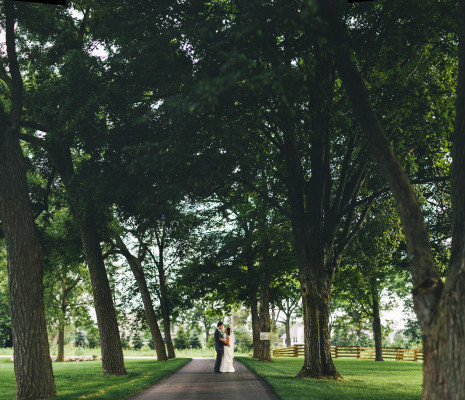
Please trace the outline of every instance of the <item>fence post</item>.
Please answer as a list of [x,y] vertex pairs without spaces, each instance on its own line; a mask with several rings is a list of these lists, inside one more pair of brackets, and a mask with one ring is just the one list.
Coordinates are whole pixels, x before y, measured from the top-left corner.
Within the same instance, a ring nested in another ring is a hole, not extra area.
[[360,354],[361,348],[360,346],[357,346],[357,351],[356,358],[358,359],[360,358]]
[[398,361],[402,361],[403,359],[403,349],[399,348],[397,349],[396,360]]
[[294,357],[298,357],[298,346],[296,345],[294,345]]
[[414,350],[414,361],[417,362],[418,360],[418,355],[419,349],[417,348],[415,349]]
[[338,358],[338,347],[340,346],[336,345],[335,348],[335,358]]

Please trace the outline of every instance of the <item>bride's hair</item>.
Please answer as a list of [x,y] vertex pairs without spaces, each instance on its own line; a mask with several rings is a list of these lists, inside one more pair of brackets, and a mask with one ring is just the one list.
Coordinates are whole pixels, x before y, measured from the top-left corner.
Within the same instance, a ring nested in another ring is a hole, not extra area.
[[228,327],[227,329],[226,327],[226,331],[228,335],[229,337],[231,333],[231,331],[232,331],[230,327]]

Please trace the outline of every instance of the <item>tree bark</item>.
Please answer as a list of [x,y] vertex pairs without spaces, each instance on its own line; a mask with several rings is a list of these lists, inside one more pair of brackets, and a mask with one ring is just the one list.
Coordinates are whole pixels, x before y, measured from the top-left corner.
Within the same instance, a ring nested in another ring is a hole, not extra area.
[[145,278],[142,273],[138,273],[136,277],[137,284],[142,297],[143,302],[147,321],[154,343],[157,355],[157,359],[160,361],[164,361],[168,359],[168,358],[163,340],[156,318],[151,297],[147,285]]
[[290,317],[289,319],[286,315],[285,325],[286,339],[286,343],[287,347],[290,347],[291,345],[290,326]]
[[277,331],[277,315],[275,308],[272,308],[271,311],[271,331],[274,333],[278,332]]
[[431,321],[423,331],[424,360],[423,369],[423,399],[462,399],[465,392],[465,366],[463,361],[465,356],[465,212],[465,0],[459,0],[458,19],[459,55],[456,109],[456,116],[453,136],[452,159],[452,237],[451,254],[446,283],[438,306],[434,313]]
[[65,326],[60,323],[58,329],[58,340],[57,344],[58,348],[58,352],[56,360],[56,362],[64,362],[64,327]]
[[165,274],[162,260],[158,261],[157,266],[159,274],[160,288],[160,300],[163,318],[164,324],[164,330],[166,346],[168,351],[168,358],[170,359],[175,358],[175,352],[173,343],[171,335],[171,328],[170,313],[169,300],[167,292],[166,283],[166,278]]
[[100,241],[94,219],[73,210],[78,223],[90,274],[94,301],[98,325],[101,344],[103,374],[123,375],[127,374],[125,367],[118,325],[110,286],[101,250]]
[[168,359],[166,352],[164,343],[156,317],[152,301],[140,259],[131,254],[121,238],[117,234],[115,238],[117,247],[118,247],[126,259],[136,280],[143,302],[147,321],[152,337],[157,355],[157,359],[160,361],[164,361]]
[[43,301],[43,273],[42,250],[33,220],[32,211],[29,199],[26,178],[26,171],[17,133],[12,129],[6,127],[2,122],[0,138],[0,200],[2,227],[4,231],[7,250],[9,287],[14,355],[14,365],[17,387],[17,399],[31,399],[52,397],[56,395],[49,348]]
[[103,374],[125,375],[126,373],[120,335],[110,286],[105,266],[95,219],[91,207],[80,202],[80,194],[76,194],[76,186],[79,190],[79,177],[75,176],[71,152],[69,147],[56,143],[49,143],[43,146],[48,152],[55,165],[67,192],[67,199],[70,204],[73,215],[78,224],[87,264],[89,270],[100,338]]
[[375,350],[376,354],[375,361],[384,361],[382,353],[382,329],[380,317],[380,311],[379,296],[375,288],[372,293],[373,315],[373,322],[372,322],[374,342],[375,342]]
[[305,355],[303,367],[297,376],[304,377],[310,377],[320,379],[326,377],[337,379],[342,378],[334,364],[331,357],[331,343],[329,326],[330,304],[330,296],[332,279],[324,278],[324,273],[320,273],[323,278],[317,278],[306,280],[301,279],[303,312],[304,316],[304,351]]
[[66,286],[64,282],[62,282],[61,308],[61,313],[58,328],[58,340],[57,344],[58,348],[58,352],[56,362],[64,362],[64,336],[66,316],[67,306],[67,290]]
[[[270,295],[269,280],[269,273],[265,268],[261,273],[260,294],[261,292],[260,305],[260,313],[259,317],[260,323],[260,332],[271,332],[271,326],[269,304]],[[260,340],[259,352],[258,357],[259,361],[272,361],[271,352],[271,340]]]
[[17,389],[17,399],[21,400],[54,397],[56,393],[49,348],[43,300],[43,270],[42,249],[35,225],[27,187],[26,169],[19,139],[19,125],[22,109],[22,97],[23,85],[16,54],[14,31],[14,4],[5,0],[4,4],[7,52],[10,72],[12,78],[11,97],[11,121],[3,110],[3,104],[0,104],[0,212],[7,250],[8,274],[12,331],[14,352],[14,367]]
[[258,304],[256,291],[253,288],[249,289],[249,299],[251,311],[252,321],[253,347],[253,358],[258,358],[260,351],[260,323],[258,309]]
[[384,131],[372,106],[367,89],[360,74],[351,58],[348,48],[345,28],[332,7],[327,7],[327,3],[320,1],[320,5],[330,24],[332,33],[329,37],[333,42],[337,59],[337,66],[345,88],[375,157],[387,179],[396,202],[402,221],[412,275],[415,286],[413,292],[414,304],[423,333],[424,354],[422,399],[461,399],[465,390],[465,373],[463,359],[465,352],[465,292],[463,288],[465,284],[465,94],[465,0],[459,0],[459,68],[457,90],[456,117],[453,138],[452,159],[452,240],[451,255],[447,278],[445,286],[439,278],[432,254],[429,238],[419,204],[414,194],[410,182],[384,133]]

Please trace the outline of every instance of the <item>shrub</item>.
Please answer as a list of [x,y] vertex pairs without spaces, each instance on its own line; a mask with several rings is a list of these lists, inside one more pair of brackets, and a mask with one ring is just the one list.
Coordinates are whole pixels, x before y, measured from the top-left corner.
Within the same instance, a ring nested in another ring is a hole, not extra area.
[[195,331],[191,336],[189,340],[189,343],[192,349],[201,349],[202,347],[200,340],[197,333]]
[[142,348],[143,344],[143,343],[142,339],[140,335],[136,335],[133,339],[133,346],[134,350],[140,350]]
[[179,350],[187,349],[189,346],[189,341],[188,337],[183,328],[184,327],[182,327],[178,330],[177,335],[174,339],[174,347]]

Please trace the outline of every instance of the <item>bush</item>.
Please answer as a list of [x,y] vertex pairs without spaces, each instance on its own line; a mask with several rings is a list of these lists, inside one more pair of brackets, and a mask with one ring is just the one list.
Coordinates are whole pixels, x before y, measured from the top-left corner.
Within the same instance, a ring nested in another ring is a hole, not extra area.
[[244,329],[236,329],[235,332],[235,347],[236,351],[246,353],[252,350],[253,346],[253,341],[251,335]]
[[200,340],[197,333],[195,331],[191,336],[189,340],[190,347],[193,349],[201,349],[202,347]]
[[177,335],[174,339],[174,347],[179,350],[183,350],[188,348],[189,346],[189,341],[188,337],[183,328],[184,327],[182,327],[178,330]]
[[89,348],[95,348],[100,346],[100,339],[98,333],[92,332],[91,332],[87,334],[87,340]]
[[76,347],[85,347],[86,343],[86,336],[85,332],[80,329],[77,329],[76,331],[75,344]]
[[214,334],[213,334],[211,335],[210,335],[206,344],[206,347],[210,349],[216,348],[215,347],[215,343]]
[[128,350],[132,348],[131,347],[129,343],[128,337],[122,335],[121,340],[121,345],[124,350]]
[[133,349],[135,350],[139,350],[141,349],[143,345],[143,341],[140,335],[136,335],[133,340]]

